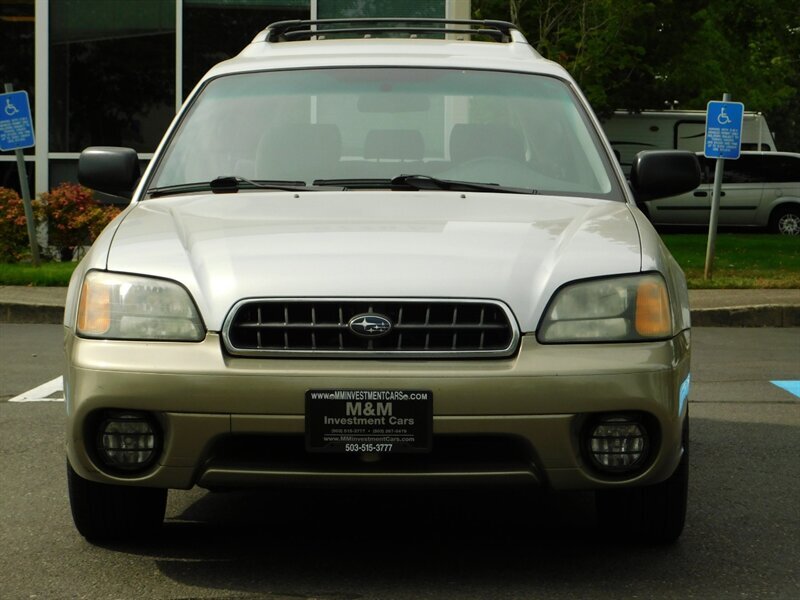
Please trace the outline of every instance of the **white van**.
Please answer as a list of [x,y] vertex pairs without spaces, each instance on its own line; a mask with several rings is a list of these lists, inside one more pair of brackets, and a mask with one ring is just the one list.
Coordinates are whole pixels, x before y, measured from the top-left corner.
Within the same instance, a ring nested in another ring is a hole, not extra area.
[[[743,152],[738,160],[725,160],[720,202],[719,226],[755,227],[765,228],[776,234],[800,236],[800,154],[783,152]],[[701,184],[695,190],[679,195],[644,202],[644,211],[655,225],[694,225],[708,227],[716,159],[709,159],[698,153],[701,170]]]
[[[639,151],[655,149],[676,149],[700,152],[704,150],[705,123],[706,111],[651,111],[647,110],[639,113],[624,111],[617,111],[603,123],[603,127],[610,142],[615,151],[625,172],[629,172],[634,157]],[[773,137],[763,114],[754,112],[744,112],[741,151],[773,151],[777,150]]]

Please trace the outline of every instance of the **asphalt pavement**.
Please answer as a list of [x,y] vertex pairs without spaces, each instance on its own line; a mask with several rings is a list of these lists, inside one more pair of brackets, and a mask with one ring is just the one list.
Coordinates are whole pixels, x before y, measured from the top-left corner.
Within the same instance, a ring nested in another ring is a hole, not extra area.
[[[707,289],[689,291],[693,326],[768,327],[800,327],[800,289]],[[0,322],[17,323],[61,323],[66,296],[66,287],[40,287],[0,286]]]

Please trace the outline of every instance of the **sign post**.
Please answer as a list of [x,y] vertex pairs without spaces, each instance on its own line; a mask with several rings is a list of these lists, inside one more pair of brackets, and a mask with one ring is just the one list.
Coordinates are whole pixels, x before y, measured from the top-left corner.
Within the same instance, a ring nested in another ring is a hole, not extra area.
[[730,101],[730,94],[725,93],[722,101],[710,101],[707,106],[704,155],[708,158],[717,158],[716,162],[709,227],[709,231],[704,276],[706,280],[711,279],[713,266],[724,165],[726,159],[738,159],[741,151],[741,136],[744,112],[744,104]]
[[38,267],[40,263],[39,251],[31,202],[31,197],[22,149],[34,146],[35,142],[30,108],[27,92],[23,91],[14,92],[12,84],[5,83],[5,93],[0,94],[0,150],[6,151],[11,150],[15,151],[29,240],[33,265]]

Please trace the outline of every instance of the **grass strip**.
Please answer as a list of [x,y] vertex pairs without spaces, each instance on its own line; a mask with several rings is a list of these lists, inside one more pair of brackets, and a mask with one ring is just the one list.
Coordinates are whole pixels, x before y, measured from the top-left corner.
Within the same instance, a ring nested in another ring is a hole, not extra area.
[[8,264],[0,263],[0,285],[25,286],[33,286],[38,287],[53,286],[58,287],[67,285],[71,275],[78,263],[74,262],[43,262],[38,268],[29,264],[19,263]]
[[669,249],[686,274],[690,289],[787,289],[800,288],[800,237],[763,234],[722,233],[717,236],[711,280],[704,280],[707,235],[703,234],[662,234],[662,238]]

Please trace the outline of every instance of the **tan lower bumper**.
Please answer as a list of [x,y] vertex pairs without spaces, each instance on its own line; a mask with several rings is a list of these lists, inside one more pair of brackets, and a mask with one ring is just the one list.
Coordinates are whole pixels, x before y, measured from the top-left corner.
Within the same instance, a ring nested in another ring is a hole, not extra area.
[[[510,359],[471,361],[373,361],[233,359],[225,356],[215,334],[198,344],[157,344],[82,340],[67,334],[68,371],[65,378],[68,414],[67,450],[72,465],[81,476],[98,481],[173,488],[281,485],[371,485],[536,483],[558,489],[583,489],[660,482],[672,473],[681,455],[681,427],[686,410],[679,397],[680,386],[689,374],[689,338],[687,333],[669,341],[646,344],[542,346],[532,337],[525,337],[518,355]],[[298,458],[274,460],[269,456],[241,462],[223,460],[217,455],[219,444],[230,439],[302,438],[305,429],[304,400],[307,389],[431,389],[434,400],[433,438],[441,440],[495,436],[517,441],[527,449],[514,461],[472,461],[467,464],[431,460],[399,466],[355,461],[328,463]],[[142,476],[119,478],[104,473],[95,466],[84,429],[85,418],[95,411],[109,408],[152,411],[160,421],[166,441],[158,464]],[[589,414],[637,410],[651,415],[658,424],[659,444],[647,469],[627,479],[604,477],[588,468],[580,451],[580,428]]]

